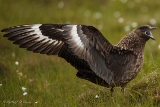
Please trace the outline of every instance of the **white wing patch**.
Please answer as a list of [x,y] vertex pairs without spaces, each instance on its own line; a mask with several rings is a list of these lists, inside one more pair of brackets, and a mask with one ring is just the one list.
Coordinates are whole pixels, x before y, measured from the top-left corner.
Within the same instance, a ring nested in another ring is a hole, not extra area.
[[66,40],[67,44],[69,44],[69,48],[73,51],[71,52],[74,52],[74,54],[82,58],[82,59],[86,59],[84,58],[88,57],[88,53],[85,45],[83,41],[82,41],[80,36],[77,31],[77,29],[78,31],[77,26],[81,26],[79,25],[67,25],[63,27],[64,33],[64,37]]
[[76,45],[80,48],[84,48],[84,46],[80,38],[77,33],[77,25],[68,25],[66,26],[71,26],[72,27],[71,31],[70,36],[72,36],[72,39],[71,40],[75,42]]
[[38,29],[36,28],[40,29],[38,28],[43,24],[34,24],[34,26],[33,24],[31,28],[34,29]]

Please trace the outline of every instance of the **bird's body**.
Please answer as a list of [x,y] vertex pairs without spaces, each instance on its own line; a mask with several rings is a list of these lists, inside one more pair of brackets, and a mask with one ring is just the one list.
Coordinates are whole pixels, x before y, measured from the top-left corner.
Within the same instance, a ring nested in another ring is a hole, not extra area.
[[27,25],[17,26],[9,28],[2,30],[2,32],[8,32],[3,36],[8,38],[10,40],[15,42],[12,43],[20,45],[21,48],[27,48],[27,50],[32,51],[36,53],[51,55],[57,55],[63,58],[78,70],[77,77],[87,80],[99,85],[106,87],[111,87],[112,90],[114,87],[119,86],[123,89],[127,83],[134,79],[140,70],[143,64],[144,47],[146,43],[150,38],[154,39],[150,31],[151,30],[156,28],[146,25],[142,26],[134,30],[123,38],[118,44],[114,46],[107,40],[103,36],[100,31],[95,28],[95,27],[83,25],[56,24],[34,24],[32,25]]

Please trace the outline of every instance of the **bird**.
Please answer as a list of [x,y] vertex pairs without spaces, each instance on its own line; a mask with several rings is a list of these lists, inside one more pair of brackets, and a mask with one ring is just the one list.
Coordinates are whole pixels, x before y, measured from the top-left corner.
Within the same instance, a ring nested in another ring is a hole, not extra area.
[[3,29],[1,32],[5,32],[4,37],[8,38],[8,40],[13,41],[13,44],[17,44],[21,48],[25,48],[29,51],[33,51],[35,53],[50,55],[57,55],[64,59],[74,67],[77,71],[76,76],[82,79],[87,80],[97,85],[109,88],[111,92],[114,92],[114,87],[121,87],[121,90],[124,94],[124,89],[129,82],[135,78],[142,68],[144,56],[144,49],[146,42],[150,39],[155,40],[155,39],[150,31],[157,28],[149,25],[143,25],[135,29],[126,35],[121,39],[117,45],[112,45],[102,34],[98,29],[92,26],[85,25],[79,24],[56,24],[52,23],[50,24],[32,24],[16,26]]

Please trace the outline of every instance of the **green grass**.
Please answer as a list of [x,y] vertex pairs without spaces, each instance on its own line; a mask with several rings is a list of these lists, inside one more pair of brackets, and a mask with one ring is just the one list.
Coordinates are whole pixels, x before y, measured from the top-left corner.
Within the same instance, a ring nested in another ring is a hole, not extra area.
[[[111,98],[110,93],[110,89],[95,85],[89,82],[76,77],[76,70],[64,60],[55,56],[50,56],[30,53],[24,49],[19,49],[18,46],[14,45],[9,41],[2,37],[3,33],[0,33],[0,84],[3,84],[0,87],[0,107],[34,107],[93,107],[131,107],[147,107],[160,106],[160,87],[159,83],[160,73],[160,49],[158,49],[158,45],[160,44],[159,29],[152,32],[157,41],[148,40],[145,49],[145,56],[143,68],[136,78],[127,85],[124,96],[121,92],[119,88],[115,88],[115,92]],[[130,31],[135,28],[131,26],[134,21],[139,25],[149,24],[160,28],[160,1],[138,0],[128,1],[125,3],[120,2],[126,0],[97,0],[93,1],[81,0],[65,0],[60,3],[58,0],[41,0],[37,1],[33,0],[23,0],[19,1],[7,0],[0,0],[0,29],[23,24],[44,23],[65,23],[82,24],[91,25],[99,28],[105,37],[113,44],[117,44],[120,39],[129,32],[124,30],[125,26],[130,26]],[[26,88],[27,95],[23,95],[22,87]],[[121,24],[118,20],[121,16],[124,20]],[[151,23],[150,19],[155,19],[157,23]],[[64,2],[63,8],[58,8],[58,3],[62,6]],[[113,15],[119,12],[120,15],[116,17]],[[20,65],[14,65],[17,60]],[[100,98],[94,98],[97,94]]]

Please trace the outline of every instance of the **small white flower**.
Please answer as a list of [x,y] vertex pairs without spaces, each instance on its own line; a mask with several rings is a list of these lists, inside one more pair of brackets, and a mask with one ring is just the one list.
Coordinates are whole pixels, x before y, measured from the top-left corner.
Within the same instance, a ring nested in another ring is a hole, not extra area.
[[15,61],[15,65],[19,65],[19,62],[17,61]]
[[23,87],[22,86],[22,91],[26,91],[27,88]]
[[96,94],[95,98],[99,98],[98,94],[97,96]]
[[160,43],[158,46],[158,49],[160,49]]
[[1,87],[3,85],[1,84],[0,84]]
[[137,22],[132,22],[131,25],[133,28],[137,27],[138,26]]
[[152,18],[152,19],[149,20],[149,23],[153,25],[157,24],[156,23],[156,20]]
[[121,16],[118,20],[119,23],[123,23],[124,21],[124,20]]
[[37,104],[39,102],[37,101],[34,103]]
[[24,92],[23,95],[25,96],[29,93],[26,92]]

